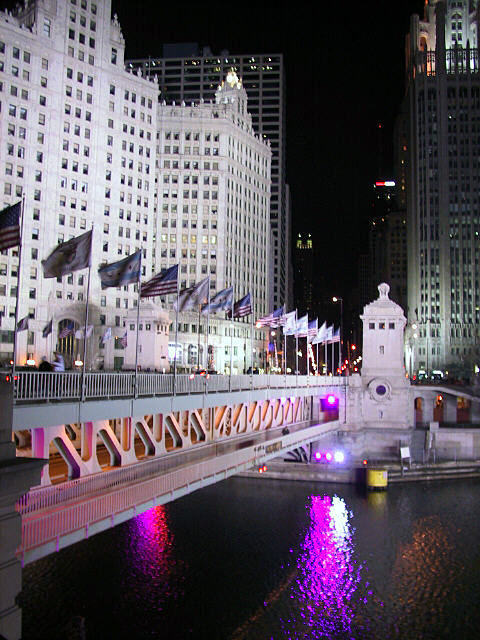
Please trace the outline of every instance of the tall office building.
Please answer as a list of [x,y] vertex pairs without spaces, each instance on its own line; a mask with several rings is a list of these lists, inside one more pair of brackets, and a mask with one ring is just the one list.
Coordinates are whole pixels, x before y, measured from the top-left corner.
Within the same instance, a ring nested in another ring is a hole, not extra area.
[[463,375],[468,375],[480,360],[480,275],[479,271],[480,247],[479,241],[480,221],[480,81],[478,47],[480,16],[478,0],[427,0],[423,18],[413,14],[406,46],[407,73],[408,137],[407,206],[408,216],[408,317],[410,325],[418,324],[410,346],[414,359],[413,370],[463,367]]
[[286,95],[284,63],[282,54],[229,54],[213,55],[208,48],[201,51],[196,44],[165,45],[162,57],[126,61],[131,70],[140,70],[142,76],[157,78],[160,90],[160,97],[170,103],[189,103],[201,98],[207,101],[214,99],[216,90],[231,69],[241,78],[248,97],[248,105],[255,131],[263,138],[270,141],[272,153],[271,176],[272,181],[270,210],[271,230],[271,272],[272,280],[270,306],[277,307],[285,303],[291,307],[292,300],[288,299],[292,290],[292,278],[289,211],[287,200],[285,177],[285,154],[286,134],[285,111]]
[[[58,336],[66,325],[78,329],[84,324],[87,283],[87,269],[59,280],[43,278],[41,262],[57,244],[93,228],[93,242],[90,296],[90,323],[94,328],[87,360],[94,366],[101,364],[106,354],[110,365],[122,366],[124,353],[120,340],[123,331],[123,315],[136,304],[137,295],[134,286],[101,290],[97,270],[101,263],[114,262],[141,249],[143,275],[151,273],[154,262],[154,237],[155,149],[158,84],[124,69],[125,42],[118,21],[111,18],[111,2],[84,0],[31,0],[17,5],[15,13],[0,13],[0,190],[3,207],[24,198],[20,283],[18,279],[18,250],[9,249],[0,256],[0,311],[3,316],[0,334],[0,360],[12,357],[16,293],[19,286],[19,318],[29,316],[29,330],[18,334],[19,364],[25,364],[25,356],[38,360],[40,355],[55,348]],[[81,341],[70,334],[63,339],[62,348],[73,359],[82,353]],[[114,339],[106,345],[99,344],[98,339],[111,326]],[[47,339],[42,337],[42,328],[53,319],[53,332]]]
[[[259,318],[268,312],[269,277],[265,267],[268,263],[270,234],[270,175],[271,151],[269,142],[255,134],[248,108],[247,95],[236,73],[230,71],[217,89],[214,101],[201,101],[187,105],[168,105],[163,102],[158,105],[158,143],[156,259],[161,270],[178,263],[181,289],[191,286],[209,276],[212,296],[221,290],[233,286],[236,300],[250,292],[254,317]],[[209,340],[215,368],[223,372],[232,369],[239,374],[251,364],[251,315],[234,324],[219,320],[224,313],[211,319]],[[202,340],[197,340],[198,314],[194,313],[181,318],[178,335],[179,364],[187,369],[205,360]],[[255,349],[261,349],[263,336],[262,330],[254,329]],[[229,355],[233,347],[233,360]]]

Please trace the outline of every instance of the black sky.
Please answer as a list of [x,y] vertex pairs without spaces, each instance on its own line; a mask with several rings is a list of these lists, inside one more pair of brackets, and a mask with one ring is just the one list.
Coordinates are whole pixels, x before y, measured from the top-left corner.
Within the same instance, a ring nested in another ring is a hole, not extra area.
[[[210,46],[215,54],[226,48],[231,53],[284,53],[287,78],[287,180],[290,185],[293,204],[293,233],[311,231],[320,253],[318,268],[324,273],[329,286],[345,293],[356,281],[357,255],[365,246],[372,182],[379,177],[391,177],[392,151],[391,138],[394,119],[404,92],[404,44],[411,14],[423,12],[423,0],[381,1],[349,3],[242,3],[194,2],[171,3],[143,0],[140,11],[135,3],[113,0],[113,9],[118,15],[126,41],[126,55],[131,58],[161,55],[163,43],[192,42]],[[380,144],[378,124],[382,126]]]

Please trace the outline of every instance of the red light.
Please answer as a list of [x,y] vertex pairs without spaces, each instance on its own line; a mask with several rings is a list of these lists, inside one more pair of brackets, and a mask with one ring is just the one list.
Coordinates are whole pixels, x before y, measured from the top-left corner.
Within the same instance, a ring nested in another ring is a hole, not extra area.
[[265,464],[263,467],[263,471],[266,472],[267,471],[267,467]]
[[345,364],[348,365],[349,364],[349,360],[345,360]]
[[367,465],[367,461],[365,458],[363,461],[363,465]]
[[356,345],[354,344],[352,344],[351,347],[352,350],[356,350]]
[[10,382],[10,377],[8,374],[5,378],[6,383],[7,382]]

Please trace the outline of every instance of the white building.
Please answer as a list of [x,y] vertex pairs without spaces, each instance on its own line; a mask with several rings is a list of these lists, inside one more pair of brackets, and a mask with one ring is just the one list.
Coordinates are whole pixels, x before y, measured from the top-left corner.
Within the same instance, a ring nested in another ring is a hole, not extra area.
[[479,168],[480,70],[478,51],[479,7],[477,0],[429,0],[425,5],[424,17],[412,16],[406,51],[407,69],[408,138],[404,146],[407,161],[408,261],[408,285],[409,355],[414,371],[440,369],[462,369],[461,375],[469,375],[480,362],[480,274],[479,270],[480,194]]
[[[114,328],[114,336],[121,336],[124,314],[137,302],[134,288],[100,290],[97,268],[102,263],[115,261],[141,248],[143,252],[143,273],[151,273],[153,264],[155,151],[157,84],[124,71],[124,40],[117,19],[111,21],[111,2],[33,0],[19,5],[19,14],[0,13],[0,191],[5,206],[25,197],[20,288],[19,318],[30,315],[29,331],[20,333],[18,339],[19,364],[24,364],[27,355],[37,360],[56,346],[59,323],[72,319],[78,327],[83,324],[88,271],[78,272],[60,282],[42,277],[41,262],[57,243],[78,235],[94,226],[90,302],[90,320],[94,327],[88,365],[96,365],[103,359],[98,349],[98,339],[109,325]],[[18,262],[18,252],[11,249],[0,257],[0,311],[3,315],[0,349],[0,359],[11,358]],[[77,339],[65,338],[62,348],[74,358],[84,348]],[[52,317],[54,321],[53,335],[42,339],[42,329]],[[122,351],[114,349],[117,366],[122,363]]]
[[[189,287],[209,276],[212,297],[218,291],[233,285],[236,300],[251,292],[254,319],[269,312],[268,306],[270,281],[267,268],[269,252],[270,173],[271,155],[270,145],[254,133],[247,105],[247,95],[235,73],[231,71],[217,91],[215,102],[184,105],[167,105],[163,103],[158,106],[157,167],[157,199],[156,264],[161,270],[178,263],[180,288]],[[214,366],[222,372],[230,370],[230,332],[233,331],[233,371],[240,373],[251,365],[250,316],[233,323],[220,320],[224,312],[210,321],[210,344],[214,350]],[[179,321],[178,342],[182,345],[181,365],[189,369],[198,363],[198,313],[180,314]],[[255,330],[253,347],[257,350],[262,348],[263,331]],[[201,339],[199,365],[205,365],[205,350]],[[174,351],[174,327],[170,327],[170,348]],[[173,296],[161,301],[172,309]],[[207,323],[203,318],[200,325],[205,332]]]
[[[3,207],[24,198],[19,307],[19,319],[29,315],[29,330],[17,334],[17,364],[50,356],[57,346],[66,355],[67,365],[83,356],[83,341],[72,336],[59,339],[59,333],[68,322],[78,329],[84,325],[88,271],[79,271],[59,281],[43,278],[41,263],[57,244],[94,227],[89,312],[89,322],[94,328],[86,349],[87,367],[120,368],[131,364],[121,342],[137,303],[137,286],[101,290],[97,270],[101,264],[113,262],[142,249],[142,282],[169,264],[181,263],[181,288],[211,274],[212,293],[233,284],[236,299],[252,290],[256,317],[267,312],[270,185],[271,152],[269,146],[253,134],[251,119],[246,110],[246,95],[236,79],[220,88],[217,105],[158,106],[158,81],[124,69],[125,43],[116,17],[111,21],[111,1],[71,0],[30,0],[18,6],[17,13],[0,13],[0,189]],[[0,256],[0,363],[12,358],[19,251],[11,248]],[[251,362],[244,352],[250,317],[233,328],[239,371]],[[217,328],[212,318],[212,331],[223,338],[215,348],[225,356],[225,327]],[[144,327],[166,326],[160,308],[156,322],[143,322]],[[53,319],[53,334],[43,339],[41,330]],[[100,339],[110,327],[113,341],[104,345]],[[141,368],[157,366],[140,358]],[[181,318],[182,329],[196,324]],[[185,344],[198,342],[192,335]]]
[[270,269],[272,282],[269,304],[270,308],[277,308],[284,304],[289,309],[293,304],[293,281],[291,236],[291,202],[286,181],[286,96],[285,63],[282,53],[229,53],[224,51],[219,55],[214,55],[209,47],[199,47],[194,43],[182,44],[163,45],[163,57],[151,57],[127,61],[127,66],[133,70],[139,69],[144,76],[158,79],[161,98],[170,103],[174,100],[178,105],[182,100],[189,104],[193,100],[203,99],[207,101],[213,99],[217,88],[232,68],[241,79],[248,96],[248,105],[255,131],[262,139],[270,141],[272,153],[271,166],[271,191],[270,218],[271,236]]

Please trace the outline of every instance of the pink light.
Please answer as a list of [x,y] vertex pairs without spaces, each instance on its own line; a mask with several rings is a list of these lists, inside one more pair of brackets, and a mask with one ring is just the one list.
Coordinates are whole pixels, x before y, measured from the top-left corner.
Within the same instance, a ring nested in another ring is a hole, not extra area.
[[323,455],[319,452],[316,452],[315,457],[318,460],[320,460],[322,456]]
[[332,406],[333,405],[336,403],[336,397],[333,395],[328,395],[327,398],[327,403]]
[[331,452],[327,452],[325,455],[325,459],[326,457],[327,461],[331,461],[333,456],[332,456]]

